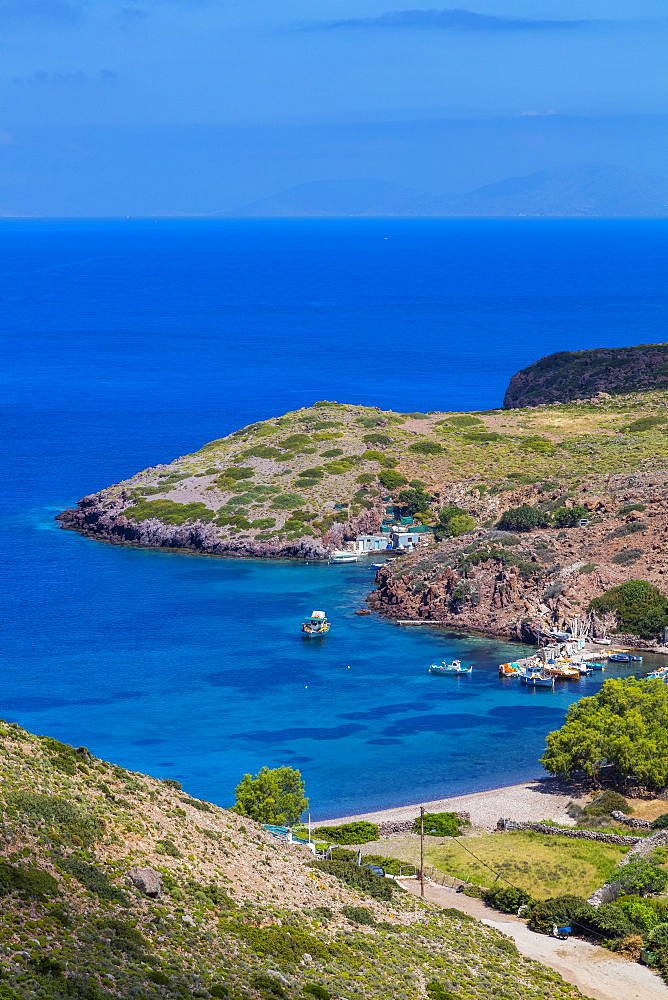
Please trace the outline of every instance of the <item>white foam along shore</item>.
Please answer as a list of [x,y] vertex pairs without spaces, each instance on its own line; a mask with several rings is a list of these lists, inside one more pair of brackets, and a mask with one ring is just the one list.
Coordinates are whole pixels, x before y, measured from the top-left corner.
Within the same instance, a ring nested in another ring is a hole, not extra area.
[[549,820],[573,826],[575,822],[565,810],[570,801],[582,804],[586,799],[559,780],[546,778],[494,789],[366,813],[318,821],[317,826],[335,825],[360,820],[378,823],[412,820],[419,814],[422,805],[427,812],[464,811],[470,814],[472,826],[485,829],[494,829],[499,818],[508,818],[520,821],[534,821]]

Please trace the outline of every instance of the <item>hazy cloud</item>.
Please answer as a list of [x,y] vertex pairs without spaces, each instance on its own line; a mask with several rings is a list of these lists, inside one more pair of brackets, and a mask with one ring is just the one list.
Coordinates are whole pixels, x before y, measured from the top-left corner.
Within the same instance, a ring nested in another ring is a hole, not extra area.
[[309,30],[352,28],[422,28],[467,31],[567,31],[587,27],[621,23],[602,19],[582,19],[560,20],[536,19],[498,16],[481,14],[464,9],[426,10],[414,9],[410,10],[389,12],[375,17],[312,22],[300,26]]
[[75,22],[80,19],[83,6],[79,3],[71,3],[66,0],[0,0],[0,19],[22,18],[26,17],[69,22]]

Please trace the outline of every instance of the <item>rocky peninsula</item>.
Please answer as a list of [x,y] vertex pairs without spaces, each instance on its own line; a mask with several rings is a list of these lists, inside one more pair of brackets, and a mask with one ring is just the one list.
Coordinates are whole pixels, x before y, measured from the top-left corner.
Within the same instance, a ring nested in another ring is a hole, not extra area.
[[[58,516],[62,526],[111,543],[178,549],[216,555],[321,559],[360,534],[379,532],[383,524],[409,514],[424,528],[436,528],[427,545],[393,560],[379,572],[371,606],[392,617],[437,620],[447,625],[531,641],[539,627],[585,610],[590,600],[612,586],[640,576],[662,590],[668,567],[668,391],[659,365],[665,345],[623,349],[606,383],[598,366],[595,384],[607,387],[584,399],[571,387],[572,400],[520,407],[487,411],[404,413],[327,401],[247,426],[167,465],[151,467],[84,499]],[[530,506],[550,519],[552,512],[577,508],[587,525],[565,523],[519,534],[497,530],[502,512],[520,506]],[[546,388],[540,379],[531,386],[526,373],[549,370],[546,359],[513,377],[508,391],[514,401]],[[465,532],[449,538],[439,517],[445,507],[464,514]],[[629,391],[620,374],[639,365],[642,360],[642,391]],[[608,351],[570,354],[576,367],[590,356]],[[551,360],[560,372],[572,362],[557,354]],[[410,506],[406,490],[422,502]],[[653,373],[655,388],[644,385]]]

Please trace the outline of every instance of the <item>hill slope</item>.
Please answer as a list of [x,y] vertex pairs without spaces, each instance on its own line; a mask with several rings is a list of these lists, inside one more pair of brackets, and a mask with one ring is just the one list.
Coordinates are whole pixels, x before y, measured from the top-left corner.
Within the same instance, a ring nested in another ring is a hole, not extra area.
[[[429,997],[514,1000],[575,1000],[580,994],[538,963],[523,960],[506,938],[457,912],[435,908],[397,890],[385,901],[350,887],[331,874],[312,868],[307,848],[279,843],[253,822],[184,794],[178,785],[124,770],[52,739],[33,736],[13,723],[0,727],[1,824],[0,899],[1,1000],[149,998],[226,997],[236,1000],[316,997],[425,1000],[427,983],[441,984]],[[379,878],[372,892],[387,896],[392,884]]]
[[171,463],[150,468],[80,501],[78,507],[60,514],[62,525],[108,541],[222,554],[324,558],[330,549],[362,531],[375,530],[396,511],[403,484],[424,483],[434,500],[422,519],[430,522],[444,503],[461,504],[483,526],[514,501],[541,484],[547,497],[567,494],[584,486],[590,495],[610,495],[609,478],[649,469],[665,470],[668,460],[667,391],[599,399],[585,405],[550,405],[528,411],[514,410],[466,414],[447,413],[401,414],[376,408],[325,402],[248,426]]
[[653,389],[664,389],[668,387],[668,344],[650,344],[618,348],[604,348],[572,352],[559,352],[542,358],[513,376],[505,394],[504,407],[509,409],[591,397],[602,391],[616,395]]

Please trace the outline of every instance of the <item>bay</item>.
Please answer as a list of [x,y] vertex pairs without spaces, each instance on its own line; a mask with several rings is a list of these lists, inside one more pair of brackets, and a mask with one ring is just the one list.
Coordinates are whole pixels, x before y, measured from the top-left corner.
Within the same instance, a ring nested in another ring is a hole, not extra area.
[[[549,692],[523,692],[496,676],[497,663],[522,651],[496,640],[399,628],[378,618],[354,616],[374,580],[367,567],[213,559],[103,545],[59,530],[52,517],[79,497],[158,462],[167,462],[247,423],[328,398],[408,411],[498,407],[512,371],[551,351],[665,340],[666,221],[574,220],[412,221],[6,220],[0,221],[0,303],[3,345],[0,510],[3,528],[3,656],[0,714],[135,769],[177,778],[193,793],[227,805],[243,771],[290,762],[305,773],[315,816],[335,815],[489,787],[536,776],[545,733],[559,724],[569,702],[599,686],[601,676]],[[328,638],[307,643],[298,634],[301,617],[323,606],[335,623]],[[455,655],[476,665],[471,678],[434,678],[425,673],[429,661]]]

